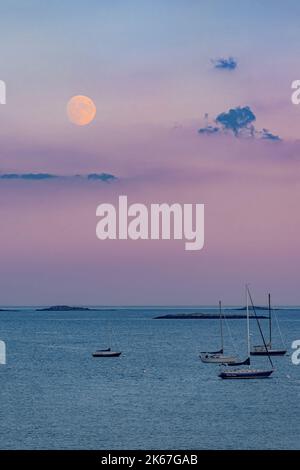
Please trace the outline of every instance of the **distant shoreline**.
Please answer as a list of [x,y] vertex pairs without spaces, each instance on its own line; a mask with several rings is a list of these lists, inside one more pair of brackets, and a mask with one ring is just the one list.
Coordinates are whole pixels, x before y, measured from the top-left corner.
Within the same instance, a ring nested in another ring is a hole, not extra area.
[[[124,305],[120,306],[110,305],[95,306],[73,305],[61,305],[39,306],[30,306],[26,305],[18,306],[9,306],[5,305],[0,308],[0,313],[9,312],[20,312],[28,310],[39,312],[94,312],[132,310],[146,310],[171,311],[170,315],[184,315],[184,319],[188,315],[195,317],[195,315],[202,317],[202,315],[207,315],[210,319],[215,315],[219,317],[220,316],[215,313],[219,307],[202,305],[198,306],[189,306],[155,305],[151,306],[147,305]],[[246,312],[246,306],[224,306],[223,311],[226,317],[230,319],[231,315],[235,318],[244,314],[237,313],[236,316],[233,312]],[[300,310],[300,306],[294,305],[292,306],[281,306],[273,307],[272,310],[277,311],[293,310],[298,311]],[[263,306],[255,306],[255,310],[260,312],[267,313],[268,308]],[[197,312],[194,311],[199,309],[200,310],[208,311],[207,313]],[[176,311],[185,311],[191,313],[172,313]],[[253,311],[252,307],[249,305],[249,312]],[[208,313],[210,310],[212,313]]]

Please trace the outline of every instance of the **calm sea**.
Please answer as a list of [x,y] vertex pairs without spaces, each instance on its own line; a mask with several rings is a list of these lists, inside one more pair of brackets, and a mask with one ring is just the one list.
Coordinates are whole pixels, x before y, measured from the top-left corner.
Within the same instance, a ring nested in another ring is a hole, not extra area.
[[[207,312],[206,308],[192,309],[162,309],[129,308],[92,312],[39,312],[26,308],[20,312],[0,312],[0,338],[7,343],[7,366],[0,366],[0,449],[234,449],[300,449],[300,421],[299,417],[300,389],[300,367],[292,364],[291,357],[275,358],[276,371],[271,379],[252,381],[222,381],[218,376],[219,366],[202,364],[198,357],[199,351],[218,349],[220,344],[218,320],[154,320],[153,316],[173,312]],[[246,350],[246,320],[228,320],[229,332],[224,324],[226,351],[233,352],[235,347],[243,358]],[[300,309],[278,311],[279,322],[290,354],[292,341],[300,338]],[[121,358],[94,359],[91,355],[96,348],[108,347],[112,331],[113,347],[123,351]],[[251,321],[253,343],[260,343],[255,322]],[[280,337],[274,324],[274,343],[280,344]],[[257,358],[254,364],[268,366],[265,358]],[[267,321],[262,324],[267,333]]]

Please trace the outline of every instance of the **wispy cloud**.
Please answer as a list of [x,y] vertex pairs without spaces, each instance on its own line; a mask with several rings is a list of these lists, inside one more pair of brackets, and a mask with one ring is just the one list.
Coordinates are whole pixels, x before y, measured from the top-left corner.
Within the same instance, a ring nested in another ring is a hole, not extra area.
[[201,134],[206,134],[210,135],[218,133],[220,130],[220,128],[215,126],[209,125],[206,126],[202,128],[200,128],[198,132]]
[[51,179],[59,177],[56,175],[45,173],[26,173],[22,174],[16,173],[6,173],[4,174],[0,174],[0,179],[15,180],[15,179],[34,180],[44,180]]
[[232,57],[227,57],[229,58],[223,58],[213,59],[212,62],[214,66],[214,68],[219,69],[225,70],[229,70],[231,71],[236,69],[237,67],[237,60]]
[[[274,134],[267,129],[257,130],[253,124],[256,120],[256,116],[249,106],[239,107],[233,108],[228,111],[220,113],[214,120],[214,124],[205,123],[207,124],[198,130],[199,134],[204,134],[211,135],[230,132],[234,134],[235,137],[254,137],[266,140],[275,141],[280,141],[281,139],[279,136]],[[204,118],[207,122],[207,113]]]
[[111,174],[107,173],[93,173],[85,175],[59,175],[47,173],[5,173],[0,175],[0,179],[5,180],[22,180],[39,181],[63,179],[66,180],[77,180],[79,179],[93,181],[99,181],[108,182],[113,181],[117,179],[117,177]]
[[91,173],[93,174],[89,174],[86,176],[88,180],[94,180],[109,181],[115,180],[118,178],[114,176],[115,175],[104,173],[99,174],[97,173]]
[[267,129],[264,128],[261,132],[261,138],[266,140],[277,141],[281,141],[281,138],[279,136],[272,133]]

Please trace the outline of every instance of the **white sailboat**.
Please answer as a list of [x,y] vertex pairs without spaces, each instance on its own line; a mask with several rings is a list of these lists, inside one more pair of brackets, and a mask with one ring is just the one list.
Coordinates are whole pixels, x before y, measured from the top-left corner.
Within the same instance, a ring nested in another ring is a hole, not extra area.
[[222,304],[220,300],[219,302],[220,324],[221,348],[219,351],[209,352],[201,352],[199,356],[202,362],[205,363],[223,364],[232,365],[244,365],[249,363],[249,357],[244,361],[240,361],[237,357],[232,355],[224,354],[224,346],[223,327],[223,323]]

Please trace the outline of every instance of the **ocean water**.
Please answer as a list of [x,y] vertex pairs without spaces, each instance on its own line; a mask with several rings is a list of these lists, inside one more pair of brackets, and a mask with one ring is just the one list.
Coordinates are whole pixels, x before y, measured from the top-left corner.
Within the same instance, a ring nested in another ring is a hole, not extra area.
[[[271,379],[247,381],[223,381],[218,378],[219,366],[200,363],[198,351],[219,349],[219,320],[154,320],[153,316],[172,312],[207,312],[206,308],[156,309],[135,308],[82,312],[37,312],[33,309],[25,308],[18,312],[0,312],[0,337],[7,344],[7,365],[0,367],[0,449],[289,449],[300,449],[300,366],[293,365],[290,357],[274,358],[276,370]],[[246,320],[228,320],[229,332],[224,324],[226,351],[233,352],[235,347],[243,358],[246,350]],[[300,338],[300,309],[278,311],[277,315],[290,355],[292,341]],[[106,347],[113,331],[113,347],[122,350],[123,354],[118,358],[93,359],[91,355],[96,348]],[[255,322],[251,321],[252,340],[259,343]],[[255,365],[267,366],[267,358],[256,358]],[[274,324],[274,342],[281,343]],[[263,327],[267,332],[267,322],[263,321]]]

